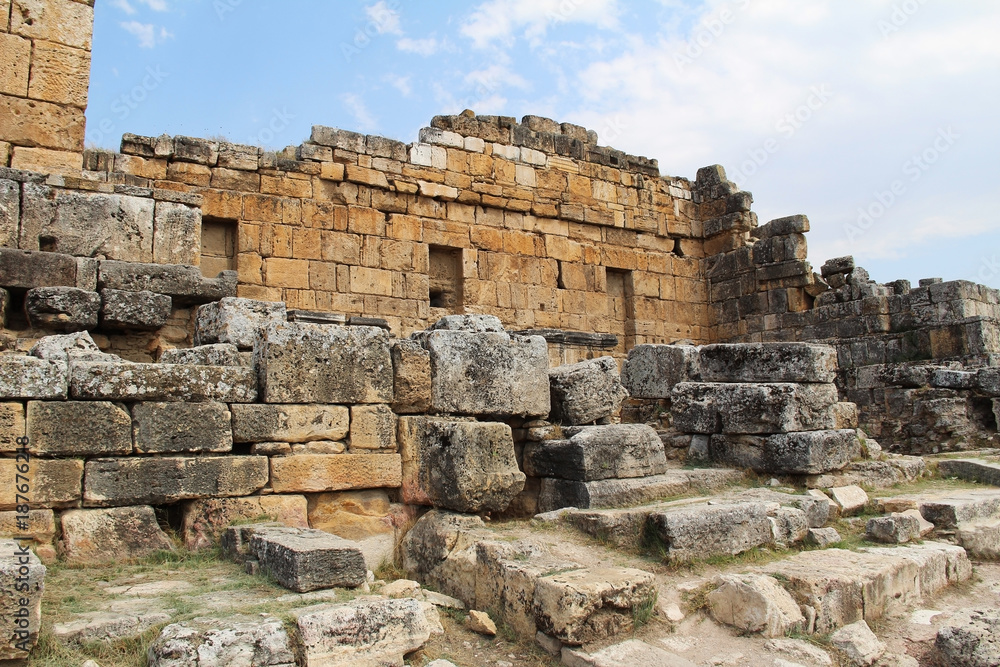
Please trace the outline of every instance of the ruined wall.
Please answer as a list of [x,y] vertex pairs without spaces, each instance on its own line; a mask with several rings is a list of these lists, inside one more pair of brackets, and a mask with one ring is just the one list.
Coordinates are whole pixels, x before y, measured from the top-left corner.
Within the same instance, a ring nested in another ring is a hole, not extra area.
[[90,68],[94,0],[1,0],[0,5],[0,166],[49,173],[75,173],[81,169]]

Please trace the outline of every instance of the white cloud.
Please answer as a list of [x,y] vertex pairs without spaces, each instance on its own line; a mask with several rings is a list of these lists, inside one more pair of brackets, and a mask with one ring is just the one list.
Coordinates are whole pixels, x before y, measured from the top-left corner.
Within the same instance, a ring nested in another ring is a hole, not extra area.
[[111,0],[111,5],[119,9],[129,15],[134,15],[136,11],[127,0]]
[[396,44],[398,49],[405,52],[415,53],[422,56],[428,56],[432,55],[438,51],[441,45],[436,39],[432,38],[419,39],[407,38],[401,38]]
[[481,90],[492,93],[503,86],[510,86],[521,89],[527,89],[531,86],[524,78],[510,70],[508,66],[500,64],[495,64],[482,69],[472,71],[466,74],[464,78],[466,84],[474,86]]
[[344,106],[354,117],[358,127],[365,131],[371,131],[376,129],[378,124],[376,120],[360,96],[353,93],[344,93],[340,98]]
[[410,77],[406,77],[393,75],[387,75],[386,79],[403,97],[409,97],[412,93],[412,87],[410,81]]
[[365,8],[365,12],[368,17],[374,24],[378,34],[390,33],[388,34],[403,35],[400,25],[400,17],[398,11],[389,7],[385,0],[380,0],[378,2]]
[[509,44],[519,31],[523,30],[524,36],[537,45],[550,24],[557,23],[582,23],[604,28],[612,28],[618,25],[617,17],[619,12],[617,0],[490,0],[478,6],[461,28],[461,33],[472,41],[477,48],[484,48],[497,41]]
[[[161,12],[166,12],[169,8],[166,0],[136,0],[136,2],[145,5],[154,11]],[[134,15],[137,11],[128,0],[111,0],[111,5],[130,15]]]

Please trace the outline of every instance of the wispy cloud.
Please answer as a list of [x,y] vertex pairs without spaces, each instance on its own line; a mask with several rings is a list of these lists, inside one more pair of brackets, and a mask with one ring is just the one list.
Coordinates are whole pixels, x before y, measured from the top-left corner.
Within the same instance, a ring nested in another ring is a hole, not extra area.
[[497,41],[509,44],[522,29],[526,38],[537,43],[552,23],[584,23],[603,28],[617,27],[619,10],[617,0],[490,0],[478,6],[461,28],[461,33],[472,41],[477,48],[485,48]]
[[410,81],[410,77],[406,77],[394,75],[387,75],[386,80],[405,97],[409,97],[412,93],[412,87]]
[[[145,5],[151,10],[159,12],[165,12],[170,9],[166,0],[135,0],[138,4]],[[137,11],[135,7],[127,0],[111,0],[111,5],[124,12],[129,15],[134,15]]]
[[365,8],[365,12],[368,17],[375,25],[378,34],[390,33],[388,34],[402,35],[399,12],[389,6],[385,0],[380,0],[378,2]]
[[136,21],[120,22],[120,26],[127,32],[137,38],[140,47],[152,49],[158,44],[162,43],[168,39],[175,36],[163,27],[158,28],[152,24],[147,24]]
[[364,101],[359,95],[352,93],[344,93],[340,98],[344,106],[354,117],[359,128],[365,131],[371,131],[377,129],[378,124],[377,121],[368,108]]
[[422,56],[430,56],[437,52],[442,45],[434,38],[415,39],[411,38],[401,38],[396,44],[398,49],[405,52],[415,53]]

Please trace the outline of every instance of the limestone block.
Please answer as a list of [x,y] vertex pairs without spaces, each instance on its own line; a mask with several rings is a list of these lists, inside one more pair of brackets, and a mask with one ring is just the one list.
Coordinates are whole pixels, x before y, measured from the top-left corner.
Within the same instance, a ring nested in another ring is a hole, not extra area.
[[861,445],[855,430],[829,430],[779,434],[767,437],[753,436],[712,435],[710,443],[710,457],[716,462],[773,474],[819,474],[840,470],[861,454]]
[[316,493],[357,489],[395,488],[401,485],[401,464],[399,454],[352,454],[318,455],[301,454],[297,455],[271,457],[271,488],[278,493]]
[[588,655],[583,654],[568,647],[561,648],[561,655],[562,663],[568,667],[630,667],[642,665],[649,667],[661,665],[671,667],[696,667],[696,664],[680,656],[644,642],[637,639],[634,639],[610,646]]
[[758,633],[767,638],[783,637],[789,632],[804,629],[805,619],[793,597],[772,577],[764,575],[721,575],[712,582],[716,587],[707,597],[709,611],[716,621],[735,627],[743,632]]
[[491,537],[482,518],[472,515],[460,514],[439,510],[431,510],[422,516],[407,533],[401,545],[402,564],[407,573],[443,593],[460,599],[471,607],[476,607],[477,565],[476,545],[479,540]]
[[224,618],[200,618],[167,625],[148,649],[148,667],[186,667],[193,665],[218,667],[244,665],[248,667],[294,667],[296,663],[294,643],[280,618],[265,616],[236,616]]
[[67,366],[65,362],[43,360],[32,357],[1,355],[0,360],[0,399],[27,399],[60,400],[67,398]]
[[973,559],[1000,561],[1000,518],[981,518],[971,521],[958,524],[957,540]]
[[841,516],[851,516],[862,512],[868,502],[869,498],[867,494],[861,487],[854,485],[839,487],[830,489],[830,495],[834,503],[839,507]]
[[920,537],[920,523],[916,516],[898,514],[885,517],[874,517],[868,520],[866,527],[866,538],[872,541],[893,544],[902,544]]
[[148,505],[95,510],[71,510],[63,513],[61,517],[62,532],[61,551],[66,561],[75,564],[97,565],[112,562],[124,562],[151,556],[157,551],[173,549],[172,543],[158,524],[153,508]]
[[665,399],[671,397],[671,392],[677,383],[697,381],[700,377],[698,348],[684,345],[651,345],[645,344],[634,347],[630,352],[622,370],[622,382],[632,398],[651,399]]
[[703,382],[765,382],[832,383],[836,377],[837,365],[837,355],[835,347],[803,343],[750,343],[746,344],[717,344],[701,347],[699,355]]
[[147,291],[171,296],[177,304],[207,303],[236,295],[237,275],[236,271],[224,271],[216,278],[204,278],[197,267],[184,265],[156,264],[102,260],[99,264],[98,285],[100,289],[113,289],[125,291]]
[[133,421],[134,445],[136,453],[145,454],[190,453],[209,452],[219,453],[231,451],[233,442],[231,426],[231,414],[226,404],[215,402],[185,403],[177,402],[145,402],[135,404],[132,411]]
[[[3,639],[0,643],[0,660],[25,660],[37,642],[41,626],[41,606],[46,568],[26,545],[10,539],[0,539],[0,594],[0,617],[8,620],[9,626],[3,633]],[[27,609],[27,617],[22,616],[22,609]]]
[[958,491],[949,493],[945,496],[933,498],[920,502],[919,509],[922,516],[940,529],[953,529],[960,523],[992,516],[1000,512],[1000,491],[991,489],[987,490]]
[[12,537],[33,539],[37,544],[43,544],[51,548],[51,545],[56,533],[55,514],[50,508],[42,510],[28,510],[26,526],[23,518],[24,514],[13,511],[0,512],[0,537],[8,538]]
[[948,459],[938,462],[938,471],[941,476],[953,477],[995,486],[1000,486],[1000,464],[995,463],[980,459]]
[[671,409],[674,427],[683,433],[768,434],[837,429],[838,424],[836,405],[839,399],[835,385],[831,384],[751,383],[680,383],[673,388]]
[[395,532],[390,514],[392,510],[387,492],[383,490],[366,490],[310,495],[308,503],[308,519],[310,527],[334,534],[345,539],[360,541],[374,536],[391,535]]
[[613,357],[602,357],[548,370],[552,411],[551,419],[566,424],[586,424],[617,413],[628,394],[621,382],[617,363]]
[[234,345],[243,350],[251,350],[266,326],[273,323],[280,324],[286,321],[286,305],[282,302],[270,302],[234,297],[228,297],[199,307],[195,322],[195,345],[202,345],[216,343],[226,343]]
[[397,421],[396,416],[390,407],[384,404],[352,406],[350,410],[350,450],[354,453],[361,453],[367,450],[385,450],[396,451],[396,435]]
[[39,359],[62,362],[75,361],[119,361],[119,357],[102,353],[87,331],[63,335],[46,336],[38,340],[29,351],[29,355]]
[[427,329],[431,331],[437,330],[456,331],[461,331],[469,333],[504,333],[505,329],[499,317],[493,315],[475,314],[461,314],[442,317]]
[[334,405],[253,404],[231,405],[234,441],[240,443],[280,442],[301,443],[324,440],[337,441],[346,437],[349,431],[350,416],[347,407]]
[[160,264],[175,264],[198,265],[200,257],[202,212],[200,208],[176,202],[158,201],[155,206],[152,252],[152,262]]
[[165,326],[172,312],[172,301],[171,297],[146,291],[133,292],[105,289],[100,292],[101,302],[101,326],[106,329],[129,330],[154,330]]
[[841,535],[837,532],[835,528],[811,528],[809,531],[805,541],[808,544],[822,548],[826,548],[841,541],[842,539]]
[[868,667],[874,664],[886,650],[886,645],[879,640],[865,621],[862,620],[839,629],[830,638],[831,645],[845,657],[850,665],[857,667]]
[[16,402],[5,402],[0,404],[0,453],[13,453],[19,446],[17,440],[24,437],[26,433],[25,404]]
[[95,292],[69,287],[42,287],[29,290],[25,297],[25,309],[30,323],[33,327],[53,329],[72,332],[96,328],[101,305],[100,295]]
[[820,491],[821,497],[805,494],[790,494],[763,488],[755,488],[737,494],[735,498],[739,500],[746,500],[770,503],[777,503],[783,507],[788,507],[800,510],[804,513],[809,527],[816,528],[823,528],[831,517],[831,510],[832,502]]
[[523,466],[526,474],[533,477],[559,478],[581,481],[615,478],[635,478],[663,474],[667,466],[662,442],[652,427],[642,424],[619,424],[587,427],[569,430],[570,439],[528,443],[524,449]]
[[258,369],[262,401],[269,403],[391,403],[393,399],[393,376],[388,333],[380,328],[362,326],[344,327],[299,323],[269,324],[254,350],[255,362]]
[[77,286],[77,260],[68,254],[19,250],[0,246],[0,286],[9,288],[28,289],[39,287],[54,287],[58,286],[71,287]]
[[964,610],[948,620],[947,625],[939,630],[935,640],[935,649],[943,664],[958,667],[986,667],[1000,663],[1000,648],[996,639],[1000,634],[1000,612],[994,609]]
[[786,546],[802,542],[806,537],[810,528],[809,521],[804,511],[791,507],[780,507],[775,510],[769,511],[768,515],[772,530],[772,538],[774,543]]
[[500,423],[452,421],[423,417],[402,417],[399,421],[399,446],[403,464],[402,496],[405,503],[428,505],[462,512],[503,511],[524,487],[525,475],[518,469],[510,426]]
[[[84,461],[77,459],[50,460],[33,458],[29,466],[28,476],[31,495],[31,507],[36,509],[64,507],[78,505],[82,495],[82,481],[84,469]],[[19,502],[16,496],[16,485],[24,482],[17,480],[17,474],[25,474],[17,469],[19,462],[14,458],[2,458],[0,462],[0,510],[15,510]]]
[[494,332],[477,333],[449,330],[434,330],[417,335],[421,343],[430,352],[432,381],[432,411],[444,414],[546,416],[550,410],[547,345],[543,337],[537,336],[523,337]]
[[299,609],[294,612],[298,629],[299,652],[305,665],[325,665],[331,667],[354,665],[403,665],[403,656],[420,648],[429,640],[430,636],[441,632],[438,612],[428,603],[410,599],[383,600],[373,599],[359,599],[348,603],[337,605],[321,605]]
[[[918,509],[909,509],[902,512],[893,513],[892,516],[900,515],[905,516],[913,516],[917,521],[918,528],[920,537],[925,537],[935,530],[935,526],[922,517]],[[959,543],[961,544],[961,539],[959,539]]]
[[731,505],[691,507],[650,514],[648,527],[653,530],[666,547],[669,558],[673,561],[692,561],[719,555],[734,555],[771,542],[772,532],[765,505],[758,503],[741,503]]
[[181,533],[186,548],[193,550],[208,548],[218,544],[220,536],[231,524],[238,522],[270,520],[289,527],[302,528],[310,528],[307,512],[307,501],[305,496],[297,495],[269,495],[238,498],[212,498],[195,500],[185,503]]
[[[70,153],[78,157],[84,142],[85,117],[82,109],[34,100],[5,96],[0,98],[0,126],[4,127],[4,138],[17,146],[36,145],[55,149],[52,153],[60,152],[68,158]],[[21,152],[15,146],[13,162],[17,169],[17,153]],[[35,149],[23,149],[30,153]]]
[[210,345],[203,345],[191,348],[181,348],[165,350],[158,361],[162,364],[173,364],[203,366],[246,366],[236,346],[229,344],[212,344]]
[[87,101],[90,66],[90,53],[85,50],[68,47],[50,42],[39,41],[34,44],[34,49],[31,55],[31,77],[27,96],[34,99],[85,108]]
[[427,412],[431,405],[431,376],[430,353],[414,340],[394,340],[390,349],[393,366],[394,384],[394,394],[393,411],[399,414],[418,414]]
[[230,403],[248,403],[256,400],[257,394],[255,373],[251,367],[187,366],[171,364],[124,363],[77,363],[72,366],[70,383],[72,396],[79,399],[92,400],[159,401],[216,401]]
[[266,456],[203,457],[168,457],[129,459],[95,459],[87,462],[84,489],[84,504],[89,507],[101,507],[144,504],[159,505],[195,498],[245,496],[259,491],[268,482],[268,465]]
[[[0,247],[7,248],[18,248],[18,242],[20,215],[20,186],[17,182],[6,179],[0,179]],[[0,40],[12,39],[5,34]],[[24,62],[25,72],[28,64],[30,60]],[[24,43],[30,50],[30,43],[25,41]],[[5,272],[0,268],[0,274]]]
[[653,605],[656,597],[655,579],[651,573],[629,568],[605,568],[595,567],[544,576],[538,579],[535,586],[533,604],[536,622],[539,630],[558,639],[566,644],[575,645],[609,638],[633,628],[633,610]]
[[121,406],[108,402],[81,402],[75,401],[55,402],[30,401],[27,406],[27,434],[30,441],[29,451],[46,456],[101,456],[130,454],[132,450],[132,421],[128,411]]
[[643,504],[665,497],[685,493],[691,490],[692,485],[687,475],[667,473],[648,477],[619,479],[608,479],[586,482],[548,478],[542,478],[538,504],[539,511],[546,512],[566,507],[589,508],[603,508]]
[[262,571],[272,575],[280,585],[300,593],[327,588],[340,587],[355,588],[366,581],[367,567],[362,553],[356,544],[325,532],[306,528],[276,527],[268,527],[252,531],[249,543],[249,551],[259,562]]

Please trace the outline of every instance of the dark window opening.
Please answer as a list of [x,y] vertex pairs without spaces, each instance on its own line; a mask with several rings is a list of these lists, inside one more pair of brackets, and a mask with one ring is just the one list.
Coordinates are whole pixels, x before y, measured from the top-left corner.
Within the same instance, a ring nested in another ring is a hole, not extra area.
[[222,271],[236,270],[237,222],[233,220],[206,217],[202,220],[201,243],[201,271],[204,276],[214,278]]
[[685,255],[682,249],[680,238],[674,240],[674,247],[672,252],[679,257],[684,257]]
[[462,250],[441,246],[431,246],[429,250],[429,299],[431,308],[441,308],[450,310],[456,313],[462,312],[463,302]]

